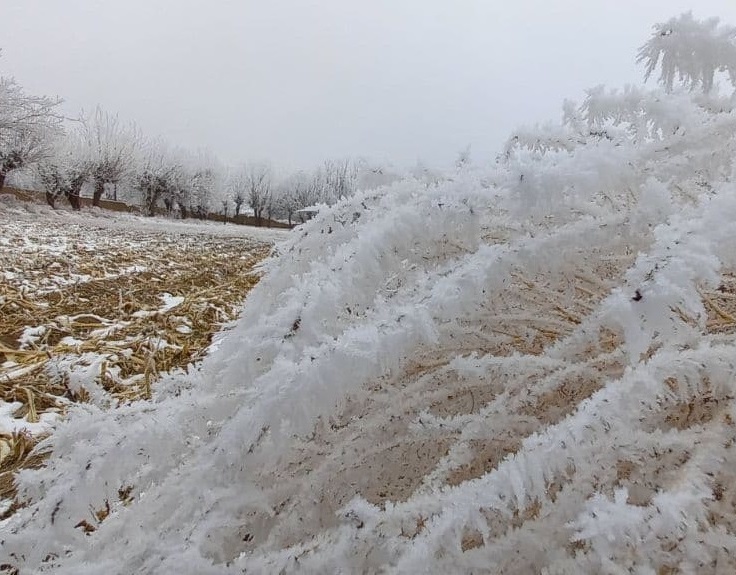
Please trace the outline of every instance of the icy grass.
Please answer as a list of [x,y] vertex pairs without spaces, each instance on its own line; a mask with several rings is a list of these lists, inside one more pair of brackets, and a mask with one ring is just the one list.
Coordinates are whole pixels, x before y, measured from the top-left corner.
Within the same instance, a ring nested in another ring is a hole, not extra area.
[[77,406],[42,447],[53,451],[46,468],[21,472],[18,483],[27,506],[5,524],[1,549],[10,564],[29,572],[75,573],[492,572],[516,573],[733,572],[736,553],[736,411],[734,283],[727,270],[736,269],[736,191],[732,182],[736,118],[730,104],[691,94],[598,91],[581,107],[569,107],[566,123],[553,129],[521,132],[495,167],[459,172],[432,186],[410,180],[345,201],[293,232],[264,266],[265,277],[249,295],[241,317],[192,374],[167,377],[154,387],[153,402],[132,403],[111,411],[92,405]]

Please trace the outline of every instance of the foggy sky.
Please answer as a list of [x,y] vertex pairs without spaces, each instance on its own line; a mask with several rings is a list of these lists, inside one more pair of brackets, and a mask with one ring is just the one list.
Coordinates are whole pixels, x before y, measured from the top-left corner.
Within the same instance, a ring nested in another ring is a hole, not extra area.
[[736,24],[736,1],[635,0],[362,0],[240,0],[2,0],[0,10],[0,75],[13,75],[29,92],[62,96],[66,113],[73,116],[98,104],[126,119],[135,120],[147,135],[161,135],[174,145],[209,149],[227,163],[266,158],[284,167],[310,167],[329,157],[361,156],[408,166],[420,159],[430,165],[450,165],[459,150],[472,143],[472,159],[477,162],[491,158],[515,126],[559,117],[563,98],[582,99],[584,89],[602,83],[612,86],[641,81],[641,69],[635,65],[636,50],[649,36],[651,25],[692,8],[697,17],[719,16],[727,23]]

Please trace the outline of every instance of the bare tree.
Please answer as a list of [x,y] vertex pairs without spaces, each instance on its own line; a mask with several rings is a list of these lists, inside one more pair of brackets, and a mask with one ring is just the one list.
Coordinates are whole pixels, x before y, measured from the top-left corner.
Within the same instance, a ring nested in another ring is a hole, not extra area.
[[294,190],[297,184],[296,177],[293,175],[281,181],[273,188],[272,194],[273,198],[272,201],[275,213],[280,217],[285,218],[291,223],[296,209]]
[[62,119],[57,110],[60,100],[43,96],[39,97],[26,94],[23,90],[13,79],[0,77],[0,190],[4,185],[5,179],[11,171],[26,167],[37,162],[48,154],[50,140],[62,132]]
[[234,217],[238,217],[241,211],[242,207],[245,203],[248,196],[249,186],[249,179],[248,172],[245,166],[242,167],[230,173],[227,180],[227,191],[234,205]]
[[312,175],[300,171],[292,175],[280,184],[277,199],[278,212],[287,219],[290,225],[294,224],[294,219],[297,215],[298,210],[311,206],[319,202],[322,189],[322,183],[321,172],[319,171]]
[[216,189],[216,175],[213,169],[209,168],[201,168],[193,171],[191,177],[191,187],[190,208],[193,214],[202,219],[206,219]]
[[139,145],[141,139],[139,131],[134,124],[122,125],[117,116],[103,111],[99,106],[89,118],[82,118],[80,125],[80,134],[82,138],[89,173],[94,187],[93,196],[93,206],[98,206],[104,192],[106,184],[116,184],[133,169],[136,149]]
[[170,179],[170,184],[167,193],[167,200],[170,206],[169,213],[173,211],[174,207],[178,207],[180,219],[186,219],[189,214],[189,208],[192,203],[191,197],[192,193],[191,183],[191,175],[187,169],[178,162],[173,169]]
[[329,204],[339,201],[354,194],[356,185],[358,171],[355,163],[350,159],[343,159],[341,160],[329,160],[325,161],[323,166],[324,184],[324,201]]
[[207,150],[200,150],[194,153],[184,150],[178,150],[177,156],[180,169],[177,179],[177,187],[179,194],[177,202],[181,209],[183,217],[188,210],[189,215],[202,219],[206,219],[209,213],[217,210],[217,205],[222,187],[222,175],[223,169],[218,159]]
[[223,215],[223,223],[226,224],[227,222],[229,203],[230,200],[226,197],[221,200],[222,211]]
[[140,192],[144,213],[150,216],[155,215],[159,200],[166,198],[170,201],[176,195],[177,180],[180,175],[180,164],[173,160],[160,140],[149,143],[144,153],[140,168],[135,177],[135,185]]
[[266,196],[264,211],[266,215],[267,223],[268,227],[270,227],[272,222],[275,218],[278,211],[278,199],[277,195],[279,190],[271,186],[269,192]]
[[248,172],[248,201],[253,211],[258,226],[262,225],[263,214],[269,202],[269,198],[271,194],[271,172],[270,167],[266,164],[256,164],[251,166]]
[[243,195],[236,195],[233,199],[235,210],[235,218],[239,215],[243,205],[245,202],[245,196]]
[[56,200],[61,196],[65,196],[76,211],[81,208],[80,195],[81,189],[89,174],[86,163],[80,154],[79,141],[75,134],[71,134],[63,138],[58,138],[53,146],[42,159],[37,160],[36,171],[40,182],[44,189],[47,202],[51,207],[55,207]]

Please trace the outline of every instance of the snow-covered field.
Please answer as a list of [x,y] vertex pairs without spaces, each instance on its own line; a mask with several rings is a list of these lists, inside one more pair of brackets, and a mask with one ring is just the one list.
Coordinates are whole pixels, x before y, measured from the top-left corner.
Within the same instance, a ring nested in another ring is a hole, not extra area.
[[18,468],[39,462],[27,453],[35,441],[51,432],[62,414],[75,402],[84,401],[106,408],[150,395],[150,386],[158,373],[184,369],[207,351],[213,333],[237,315],[245,293],[258,280],[251,267],[268,253],[270,242],[284,233],[240,227],[148,219],[96,210],[77,213],[18,201],[9,196],[0,196],[0,392],[0,498],[12,497],[11,472]]

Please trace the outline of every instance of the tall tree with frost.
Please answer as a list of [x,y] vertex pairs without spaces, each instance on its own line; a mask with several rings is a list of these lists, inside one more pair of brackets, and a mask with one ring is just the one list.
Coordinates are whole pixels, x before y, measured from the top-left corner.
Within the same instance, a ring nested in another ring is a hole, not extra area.
[[324,188],[324,201],[330,205],[354,194],[357,180],[358,171],[356,163],[348,158],[337,160],[329,160],[325,161],[323,166]]
[[81,118],[79,129],[83,144],[83,149],[88,165],[89,176],[93,185],[93,206],[98,206],[104,193],[106,184],[117,184],[133,170],[137,149],[141,140],[140,133],[134,124],[123,125],[117,116],[104,111],[98,106],[94,113],[88,117]]
[[141,194],[141,200],[144,212],[147,216],[154,216],[160,200],[174,196],[177,191],[177,179],[180,175],[180,165],[171,155],[163,142],[157,140],[148,143],[144,150],[142,159],[134,179],[134,184]]
[[210,168],[203,167],[193,171],[191,175],[191,184],[190,209],[192,214],[201,219],[205,219],[210,210],[211,204],[214,198],[216,182],[216,173]]
[[196,155],[190,156],[187,167],[190,177],[190,212],[203,220],[211,210],[222,188],[222,167],[214,155],[205,150],[200,150]]
[[248,197],[249,180],[247,168],[243,166],[232,171],[228,175],[226,184],[228,193],[234,205],[234,216],[237,218],[240,214],[242,207],[246,202]]
[[314,203],[306,199],[306,192],[310,184],[308,175],[303,172],[298,172],[291,175],[279,183],[277,197],[276,201],[279,213],[288,220],[289,225],[292,225],[295,214],[298,210]]
[[251,164],[247,172],[247,183],[248,201],[253,212],[258,226],[262,226],[262,220],[264,212],[268,204],[271,193],[271,167],[264,163]]
[[183,160],[180,159],[173,161],[171,176],[169,178],[170,183],[167,192],[164,196],[164,201],[167,207],[167,210],[170,214],[173,210],[178,207],[180,219],[188,219],[192,203],[192,176],[189,169],[185,166]]
[[61,131],[62,118],[57,110],[61,100],[42,96],[33,96],[26,93],[12,78],[0,77],[0,190],[4,185],[7,175],[11,172],[31,165],[45,157],[49,151],[49,144]]
[[56,200],[60,197],[66,197],[75,210],[79,210],[81,206],[80,196],[82,187],[89,176],[89,167],[83,153],[83,143],[75,133],[70,133],[64,137],[57,138],[53,146],[36,164],[36,170],[37,176],[45,192],[46,201],[51,207],[55,207]]

